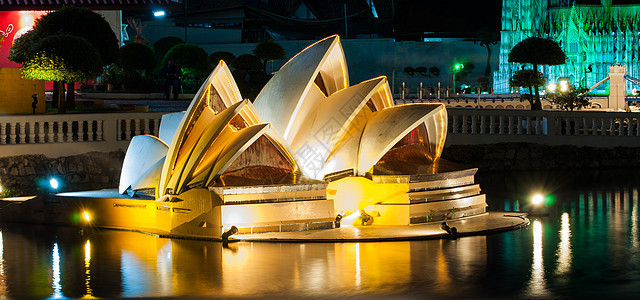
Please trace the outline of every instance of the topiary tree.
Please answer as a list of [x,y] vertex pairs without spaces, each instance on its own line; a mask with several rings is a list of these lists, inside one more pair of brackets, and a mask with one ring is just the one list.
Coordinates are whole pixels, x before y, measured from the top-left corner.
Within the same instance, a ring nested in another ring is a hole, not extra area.
[[138,89],[143,90],[151,88],[153,90],[153,80],[147,77],[146,72],[153,69],[157,63],[153,50],[145,44],[135,43],[131,43],[120,48],[118,58],[116,65],[120,67],[124,70],[124,79],[123,83],[127,90],[134,90]]
[[254,55],[259,58],[262,62],[263,70],[266,74],[266,63],[269,61],[280,60],[284,59],[286,54],[283,48],[276,42],[272,40],[266,40],[263,42],[259,43],[253,51]]
[[104,65],[114,62],[117,58],[119,45],[117,38],[109,23],[100,15],[87,9],[68,6],[66,6],[61,9],[50,13],[41,17],[35,24],[34,29],[44,35],[49,35],[63,32],[72,35],[84,38],[97,49]]
[[128,71],[141,71],[153,69],[156,65],[156,61],[154,57],[154,52],[150,48],[145,45],[137,43],[133,43],[122,46],[119,50],[118,54],[117,65]]
[[233,72],[234,77],[243,96],[253,100],[257,95],[262,87],[264,86],[270,77],[263,70],[263,66],[261,60],[256,56],[249,54],[245,54],[236,58],[232,67],[236,68]]
[[175,64],[181,68],[183,74],[182,77],[182,84],[184,90],[192,91],[198,88],[206,77],[210,67],[208,56],[205,50],[198,46],[186,43],[176,45],[167,52],[163,60],[163,65],[166,65],[169,58],[173,58]]
[[168,36],[163,38],[162,38],[157,41],[153,44],[155,51],[159,56],[160,54],[160,58],[164,58],[165,54],[172,48],[177,45],[185,42],[181,39],[177,37],[173,36]]
[[[32,59],[38,52],[33,50],[36,43],[51,36],[61,34],[66,34],[86,39],[99,54],[100,62],[103,66],[116,60],[118,49],[118,41],[108,22],[102,16],[87,9],[66,6],[61,9],[43,16],[35,22],[34,28],[29,32],[19,38],[20,42],[15,44],[10,59],[15,62],[24,64],[23,63]],[[66,106],[70,108],[74,108],[74,82],[68,82],[67,87],[67,101]],[[64,93],[59,90],[64,85],[59,82],[54,82],[54,105],[62,101],[61,96]],[[82,53],[76,53],[79,55],[85,55]]]
[[[66,82],[71,85],[75,82],[79,81],[88,80],[97,77],[102,71],[102,63],[101,58],[98,52],[86,39],[66,34],[53,35],[40,40],[34,45],[32,50],[34,53],[30,58],[22,63],[21,70],[23,77],[30,79],[41,80],[47,80],[57,82]],[[64,112],[69,107],[59,104],[59,112]],[[69,101],[69,93],[66,99]]]
[[206,51],[200,47],[196,45],[186,43],[182,43],[174,46],[166,53],[163,59],[162,63],[163,65],[167,63],[168,58],[173,58],[176,65],[177,65],[184,69],[188,69],[200,71],[208,69],[210,65]]
[[233,65],[235,61],[236,57],[232,53],[223,51],[219,51],[213,53],[209,55],[209,59],[210,63],[214,66],[216,66],[219,62],[221,60],[225,61],[225,63],[229,65]]
[[545,84],[545,80],[543,74],[535,70],[530,70],[522,70],[516,71],[509,81],[510,87],[517,88],[523,87],[529,89],[529,94],[524,94],[525,97],[521,97],[521,101],[526,99],[530,102],[530,106],[533,111],[534,107],[535,101],[532,91],[532,87],[536,85],[540,86]]
[[[522,41],[515,45],[509,54],[508,59],[509,62],[518,63],[523,63],[532,64],[534,70],[538,71],[538,65],[560,65],[565,63],[566,56],[558,43],[550,39],[535,37],[531,37]],[[531,108],[534,110],[541,110],[542,108],[539,95],[539,85],[534,85],[535,95],[535,101]]]

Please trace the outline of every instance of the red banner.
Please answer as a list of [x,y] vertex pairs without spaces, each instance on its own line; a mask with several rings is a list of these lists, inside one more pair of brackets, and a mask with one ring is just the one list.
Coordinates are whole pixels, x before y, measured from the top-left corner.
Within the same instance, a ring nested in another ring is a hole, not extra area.
[[0,43],[0,67],[18,67],[19,65],[8,60],[9,51],[15,39],[16,39],[32,28],[36,19],[47,13],[47,11],[0,11],[0,40],[2,40]]

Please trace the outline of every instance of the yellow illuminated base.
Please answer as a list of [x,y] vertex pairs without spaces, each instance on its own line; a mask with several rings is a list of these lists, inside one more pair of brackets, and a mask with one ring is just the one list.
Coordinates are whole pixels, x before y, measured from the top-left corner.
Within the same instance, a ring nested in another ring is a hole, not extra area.
[[[253,186],[233,186],[192,189],[179,195],[158,198],[142,193],[133,198],[119,194],[117,190],[108,190],[66,193],[17,201],[2,201],[4,207],[0,212],[0,221],[11,221],[131,229],[162,235],[192,237],[219,238],[223,232],[235,226],[240,234],[331,229],[339,224],[343,226],[402,226],[453,219],[486,213],[485,195],[481,194],[479,186],[474,182],[475,169],[443,170],[432,174],[394,175],[371,175],[370,178],[349,176],[329,182],[309,180],[294,183]],[[340,222],[334,222],[339,215]]]

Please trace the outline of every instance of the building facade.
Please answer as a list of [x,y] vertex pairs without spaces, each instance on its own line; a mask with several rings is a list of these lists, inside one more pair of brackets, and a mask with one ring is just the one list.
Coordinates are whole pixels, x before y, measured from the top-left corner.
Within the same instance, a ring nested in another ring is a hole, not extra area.
[[[557,66],[540,66],[539,71],[543,72],[549,82],[556,82],[560,79],[564,79],[577,86],[591,87],[608,75],[610,65],[619,63],[627,66],[628,75],[636,78],[640,77],[639,53],[640,43],[640,1],[582,0],[503,0],[501,37],[499,57],[499,68],[494,74],[494,92],[499,93],[510,93],[509,80],[513,73],[523,67],[521,64],[507,62],[509,53],[516,44],[526,38],[534,36],[550,38],[558,42],[567,55],[566,64]],[[604,83],[595,90],[596,93],[608,94],[608,83]],[[628,82],[627,90],[631,91],[634,87]]]

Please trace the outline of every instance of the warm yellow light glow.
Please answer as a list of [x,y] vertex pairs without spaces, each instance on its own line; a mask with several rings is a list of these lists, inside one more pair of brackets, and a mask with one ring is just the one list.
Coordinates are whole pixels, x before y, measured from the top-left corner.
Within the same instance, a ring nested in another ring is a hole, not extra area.
[[[333,190],[337,190],[334,200],[334,206],[336,210],[336,213],[340,211],[350,214],[354,212],[358,212],[361,209],[365,209],[368,205],[374,204],[377,194],[378,189],[375,183],[368,179],[363,177],[348,177],[331,182],[327,189]],[[359,213],[354,217],[354,219],[358,217]],[[344,224],[348,223],[343,220]]]
[[540,205],[544,200],[544,199],[543,195],[539,194],[535,194],[531,199],[532,204],[536,205]]
[[557,258],[558,256],[557,271],[558,274],[564,274],[570,270],[572,255],[570,240],[571,233],[569,219],[569,215],[566,211],[561,217],[560,242],[558,247]]
[[567,81],[560,81],[560,89],[563,93],[564,92],[568,91],[569,86]]
[[91,220],[91,217],[89,213],[86,211],[84,211],[83,214],[84,219],[88,222],[92,221]]
[[531,271],[530,281],[528,285],[527,293],[539,297],[547,295],[548,293],[545,276],[543,260],[543,240],[542,236],[543,232],[542,225],[538,219],[533,222],[533,261]]
[[555,91],[557,87],[555,83],[549,83],[547,86],[547,90],[551,92],[554,92]]

